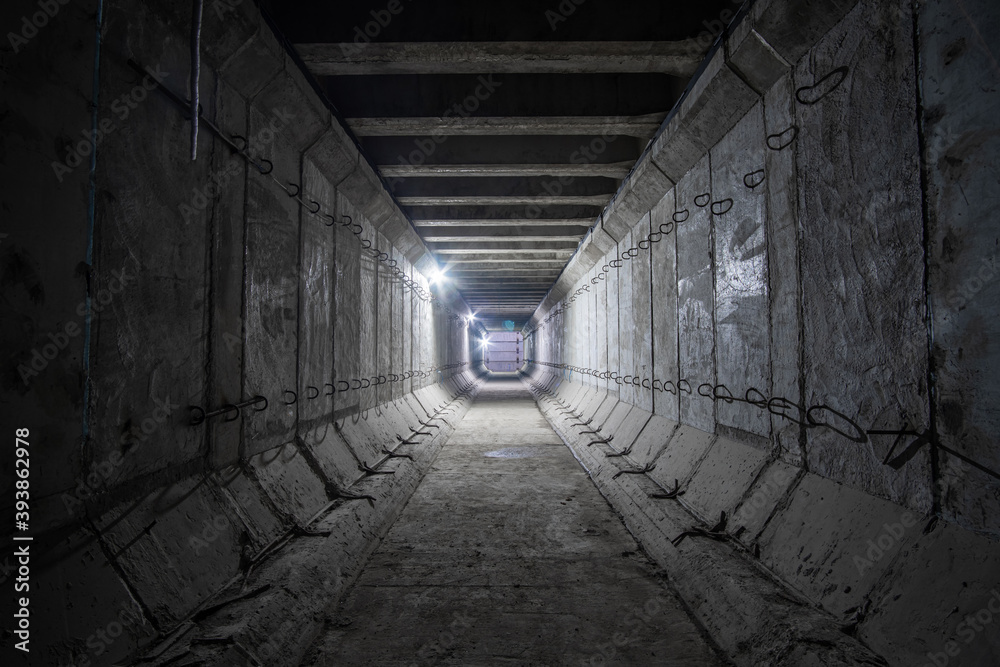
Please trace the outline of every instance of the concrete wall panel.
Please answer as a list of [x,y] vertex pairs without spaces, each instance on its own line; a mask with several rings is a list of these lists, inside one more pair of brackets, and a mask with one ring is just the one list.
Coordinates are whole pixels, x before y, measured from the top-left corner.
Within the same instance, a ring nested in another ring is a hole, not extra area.
[[653,376],[652,345],[651,282],[651,252],[654,246],[648,243],[650,228],[650,215],[647,211],[633,231],[633,246],[638,246],[641,241],[643,245],[650,245],[645,249],[640,247],[638,256],[629,263],[631,269],[633,286],[632,292],[634,325],[632,339],[634,373],[646,381],[633,389],[633,404],[651,413],[653,406],[653,392],[651,381]]
[[[298,187],[338,219],[351,214],[371,240],[374,232],[354,209],[372,201],[350,202],[335,187],[358,164],[358,154],[274,35],[253,3],[205,3],[200,101],[204,120],[194,161],[190,154],[190,124],[184,110],[126,63],[128,57],[163,75],[164,86],[183,98],[190,69],[190,6],[126,1],[106,3],[99,32],[95,3],[50,3],[59,12],[23,46],[32,53],[6,52],[2,111],[5,226],[0,249],[4,290],[16,324],[3,338],[13,363],[5,378],[4,409],[31,429],[30,444],[43,454],[42,475],[31,476],[32,534],[45,548],[45,561],[32,562],[32,647],[43,662],[54,664],[134,664],[153,633],[166,633],[243,575],[253,558],[252,574],[314,571],[317,563],[358,563],[387,529],[437,452],[431,444],[397,475],[378,483],[378,505],[329,506],[330,498],[360,486],[356,450],[378,465],[383,448],[412,415],[374,404],[375,392],[325,392],[330,381],[406,370],[408,353],[422,349],[425,369],[469,359],[464,329],[440,316],[432,325],[429,305],[403,292],[384,270],[378,324],[374,318],[375,280],[369,265],[363,290],[359,239],[343,226],[328,227],[287,193]],[[304,526],[324,507],[341,532],[332,540],[286,533],[293,524]],[[258,395],[268,398],[268,408],[215,415],[193,426],[189,405],[213,411]],[[244,137],[248,156],[273,170],[265,175],[214,135]],[[122,627],[111,647],[95,655],[93,637],[116,623]],[[357,436],[350,444],[331,424],[334,413],[343,425],[358,416]],[[401,247],[378,244],[398,260],[420,240],[400,233]],[[312,614],[346,585],[339,581],[307,611],[298,605],[291,614]],[[303,544],[324,546],[304,568],[301,561]],[[95,38],[100,33],[102,48],[94,101]],[[404,383],[385,384],[384,400],[399,396]],[[382,196],[376,206],[399,219],[393,202]],[[9,7],[10,25],[30,8]],[[369,423],[357,415],[362,396],[368,409]],[[451,296],[449,308],[464,309],[460,297]]]
[[[753,107],[711,151],[711,200],[707,207],[713,223],[715,278],[715,314],[717,382],[726,386],[731,394],[742,397],[752,387],[765,396],[769,395],[770,376],[768,266],[766,230],[766,194],[764,188],[749,188],[744,179],[763,168],[766,148],[761,104]],[[769,436],[770,420],[766,412],[748,403],[717,401],[716,406],[718,423],[762,436]]]
[[[904,423],[924,425],[928,422],[922,288],[924,273],[911,25],[909,3],[861,3],[798,64],[794,74],[798,97],[811,103],[797,103],[800,217],[803,226],[802,249],[806,404],[825,404],[858,421],[862,428],[899,428]],[[808,434],[808,461],[815,471],[919,509],[930,509],[929,458],[925,450],[898,471],[880,464],[891,445],[892,436],[859,445],[828,429],[811,429]],[[829,75],[822,87],[810,88]],[[831,87],[841,75],[843,83]]]
[[[999,150],[997,66],[976,35],[993,35],[1000,29],[1000,13],[994,2],[964,2],[965,13],[957,12],[953,3],[933,1],[918,5],[918,28],[921,38],[920,54],[927,191],[929,287],[933,320],[933,364],[937,395],[935,422],[942,444],[992,470],[1000,472],[1000,447],[997,443],[1000,421],[997,408],[1000,403],[1000,329],[996,315],[1000,299],[1000,240],[994,203],[998,198],[997,155]],[[941,498],[945,516],[971,528],[1000,532],[1000,481],[946,452],[941,452]]]
[[[243,298],[245,207],[246,180],[249,175],[246,160],[223,147],[222,142],[214,141],[208,184],[214,185],[217,192],[215,203],[210,209],[212,221],[211,252],[211,280],[212,308],[209,345],[210,355],[209,388],[203,405],[216,406],[240,402],[244,399],[242,381],[244,345]],[[241,426],[228,423],[211,422],[206,428],[209,433],[209,452],[214,467],[239,459],[242,436]],[[231,87],[220,80],[216,105],[219,121],[245,136],[247,114],[246,104]]]
[[[770,328],[771,396],[783,397],[794,404],[801,404],[801,360],[802,356],[800,266],[796,151],[793,144],[781,149],[782,142],[768,144],[764,157],[763,172],[749,175],[746,182],[766,191],[768,258]],[[780,136],[794,125],[794,93],[791,77],[786,75],[767,93],[764,103],[764,123],[767,136]],[[801,425],[789,419],[771,415],[772,436],[779,457],[799,466],[804,462],[803,442],[805,435]],[[800,422],[800,415],[791,415]]]
[[[360,377],[361,337],[360,244],[355,235],[344,226],[337,225],[335,243],[336,257],[335,266],[335,326],[334,333],[335,355],[334,378],[338,391],[333,400],[335,420],[354,412],[359,404],[359,393],[355,391],[341,392],[346,386],[341,382],[347,382],[349,388],[352,379]],[[338,192],[336,199],[338,221],[345,216],[353,218],[359,214],[350,202]]]
[[715,349],[712,244],[709,208],[710,191],[709,158],[707,154],[678,184],[675,190],[675,211],[671,218],[676,221],[677,250],[679,353],[680,378],[662,378],[677,383],[679,379],[687,380],[690,386],[688,392],[680,390],[680,421],[714,434],[715,416],[713,403],[695,393],[700,383],[715,383]]
[[635,403],[635,388],[631,383],[631,379],[636,373],[635,362],[636,350],[634,346],[633,336],[636,325],[634,313],[632,263],[637,260],[625,258],[630,249],[635,247],[634,230],[630,230],[623,238],[619,245],[619,255],[622,259],[622,266],[618,269],[612,269],[616,273],[618,285],[618,301],[619,335],[617,340],[619,359],[618,370],[629,382],[619,386],[619,395],[624,402]]
[[652,377],[658,381],[653,394],[654,412],[676,422],[678,418],[679,397],[676,392],[672,393],[663,390],[663,380],[675,381],[679,377],[678,364],[678,328],[676,254],[676,226],[672,219],[674,212],[674,190],[669,190],[651,212],[651,232],[658,241],[651,246],[651,295],[653,364]]
[[[302,210],[300,265],[298,390],[300,399],[299,412],[299,434],[327,418],[331,411],[328,383],[333,385],[334,353],[334,309],[333,304],[335,273],[329,269],[335,258],[334,242],[336,231],[333,227],[328,227],[318,218]],[[325,212],[334,210],[334,188],[310,160],[303,159],[303,186],[312,200],[317,201]],[[310,399],[319,390],[319,396]]]
[[[253,455],[289,441],[300,405],[284,405],[275,389],[296,391],[297,387],[298,306],[299,290],[299,205],[271,180],[252,173],[247,186],[246,275],[244,289],[246,318],[244,391],[246,396],[271,395],[268,411],[250,414],[245,423],[245,454]],[[278,173],[299,174],[299,155],[277,140],[271,144],[261,146],[262,154],[273,163]],[[270,122],[267,116],[251,110],[250,132],[254,134]]]

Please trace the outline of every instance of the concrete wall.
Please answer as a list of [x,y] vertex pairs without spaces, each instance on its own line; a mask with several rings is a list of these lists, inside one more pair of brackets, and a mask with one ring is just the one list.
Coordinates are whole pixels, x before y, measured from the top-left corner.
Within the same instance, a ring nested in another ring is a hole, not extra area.
[[[443,420],[423,428],[439,410],[460,410],[474,379],[466,330],[453,313],[469,310],[453,292],[432,299],[425,275],[432,259],[363,156],[250,2],[205,3],[202,37],[201,98],[203,114],[196,161],[191,161],[187,114],[130,61],[158,72],[164,86],[182,98],[188,97],[190,3],[53,2],[55,16],[36,18],[37,3],[5,4],[3,26],[36,25],[4,50],[3,143],[3,283],[13,322],[3,333],[9,356],[4,377],[4,427],[30,429],[33,653],[36,664],[108,664],[131,661],[181,627],[183,637],[170,651],[194,647],[191,619],[221,642],[225,665],[247,651],[262,664],[292,664],[308,642],[322,608],[336,600],[409,496],[451,428]],[[190,405],[210,410],[258,397],[269,403],[245,407],[192,426]],[[255,591],[237,626],[225,620],[241,607],[220,603]],[[386,460],[385,448],[398,448],[413,458]],[[3,457],[3,474],[13,479],[13,457]],[[244,158],[224,140],[234,137],[246,149]],[[400,445],[396,436],[418,440],[420,445]],[[12,513],[13,492],[0,501]],[[8,546],[3,578],[11,578]],[[365,466],[394,474],[369,475]]]
[[494,331],[489,333],[489,345],[483,351],[486,361],[486,368],[492,371],[503,372],[511,372],[519,370],[523,364],[523,339],[520,332]]
[[[908,2],[813,3],[763,0],[754,4],[726,35],[577,255],[529,325],[526,356],[536,361],[528,376],[574,412],[549,415],[632,528],[670,572],[688,581],[682,594],[740,664],[806,664],[748,647],[774,630],[752,616],[780,612],[758,599],[726,627],[727,612],[712,603],[730,569],[722,566],[698,588],[695,559],[725,556],[754,565],[756,576],[793,592],[799,615],[814,607],[871,653],[865,659],[897,664],[991,664],[1000,660],[994,617],[1000,606],[1000,514],[1000,444],[996,435],[998,370],[995,328],[1000,297],[995,263],[1000,239],[991,203],[1000,192],[996,163],[1000,74],[986,36],[997,29],[1000,15],[994,3]],[[663,504],[682,508],[691,523],[709,528],[725,513],[727,536],[716,542],[698,537],[673,545],[686,520],[664,516]],[[592,419],[613,442],[591,446],[569,423]],[[676,479],[685,493],[673,500],[650,499],[641,484],[672,490]],[[850,646],[823,658],[825,664],[850,663]],[[910,431],[894,449],[895,435],[868,434],[868,430]],[[783,628],[802,643],[811,634]]]

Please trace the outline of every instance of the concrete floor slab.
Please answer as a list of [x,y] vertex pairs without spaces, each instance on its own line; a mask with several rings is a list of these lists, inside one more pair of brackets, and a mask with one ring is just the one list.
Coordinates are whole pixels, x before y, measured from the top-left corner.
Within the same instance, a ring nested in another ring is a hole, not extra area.
[[566,447],[544,443],[560,440],[551,429],[537,426],[543,419],[520,381],[495,379],[487,384],[340,607],[330,613],[324,630],[309,653],[304,665],[576,665],[583,664],[716,665],[723,664],[674,594],[662,574],[642,551]]

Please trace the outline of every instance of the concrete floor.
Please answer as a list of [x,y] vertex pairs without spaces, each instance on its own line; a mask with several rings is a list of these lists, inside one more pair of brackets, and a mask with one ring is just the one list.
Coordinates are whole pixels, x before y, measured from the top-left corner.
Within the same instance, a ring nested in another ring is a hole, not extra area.
[[614,664],[695,666],[722,664],[653,564],[639,547],[567,448],[549,426],[518,379],[495,376],[491,378],[384,540],[309,652],[304,665],[595,665]]

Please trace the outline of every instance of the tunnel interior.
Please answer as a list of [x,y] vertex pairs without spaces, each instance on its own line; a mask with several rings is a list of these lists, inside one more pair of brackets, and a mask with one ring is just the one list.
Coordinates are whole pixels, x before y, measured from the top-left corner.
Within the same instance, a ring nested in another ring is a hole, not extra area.
[[771,0],[680,2],[378,0],[372,3],[122,0],[17,0],[4,6],[0,268],[4,290],[4,421],[15,442],[5,458],[3,581],[5,664],[189,666],[200,665],[1000,665],[1000,318],[1000,220],[1000,5],[984,0]]

